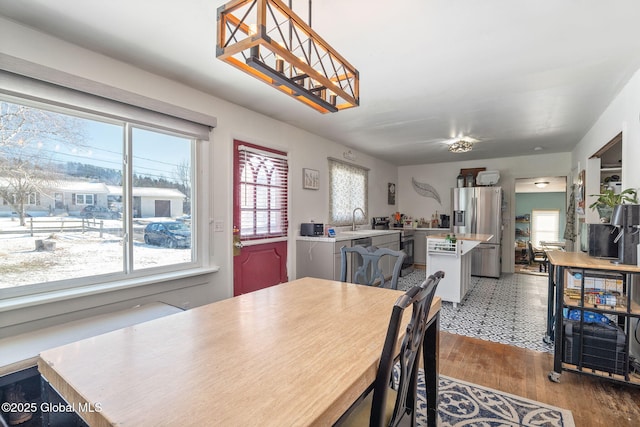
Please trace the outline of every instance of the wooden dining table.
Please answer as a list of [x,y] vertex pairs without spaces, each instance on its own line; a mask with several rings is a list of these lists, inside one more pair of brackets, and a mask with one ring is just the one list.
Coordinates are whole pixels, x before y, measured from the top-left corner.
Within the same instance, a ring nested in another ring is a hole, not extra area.
[[[197,426],[210,425],[233,426],[331,426],[370,388],[374,380],[393,305],[404,292],[313,278],[303,278],[44,351],[38,357],[38,368],[43,376],[90,426]],[[440,298],[435,298],[430,311],[429,344],[425,346],[428,396],[437,396],[438,363],[437,359]],[[435,425],[436,398],[429,398],[430,418]]]

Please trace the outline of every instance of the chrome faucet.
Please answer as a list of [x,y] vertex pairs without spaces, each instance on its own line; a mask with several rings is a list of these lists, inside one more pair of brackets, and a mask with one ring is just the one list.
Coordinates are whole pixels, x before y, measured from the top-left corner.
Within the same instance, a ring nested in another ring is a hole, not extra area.
[[363,218],[365,217],[365,213],[364,213],[363,209],[358,207],[353,210],[352,217],[352,231],[356,231],[355,216],[356,211],[358,211],[359,210],[362,214]]

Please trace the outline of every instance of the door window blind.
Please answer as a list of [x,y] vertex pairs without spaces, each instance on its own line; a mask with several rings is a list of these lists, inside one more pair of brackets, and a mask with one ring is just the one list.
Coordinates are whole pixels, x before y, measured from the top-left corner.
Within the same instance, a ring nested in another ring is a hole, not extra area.
[[256,148],[248,145],[238,145],[238,158],[240,205],[240,236],[242,240],[260,239],[287,236],[288,228],[288,165],[286,153]]

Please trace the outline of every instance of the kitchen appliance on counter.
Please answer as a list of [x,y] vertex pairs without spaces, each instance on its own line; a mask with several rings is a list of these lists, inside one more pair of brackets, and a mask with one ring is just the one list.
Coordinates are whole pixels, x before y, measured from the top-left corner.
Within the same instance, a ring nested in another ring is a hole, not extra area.
[[392,221],[391,220],[392,227],[396,228],[400,228],[404,226],[404,221],[405,215],[400,213],[401,212],[394,212],[396,213],[392,214],[390,218]]
[[614,209],[611,218],[611,224],[616,228],[614,241],[618,246],[618,263],[625,264],[637,265],[638,261],[638,246],[640,243],[640,205],[636,204],[617,205]]
[[324,228],[323,224],[319,223],[301,223],[301,227],[300,234],[302,236],[324,236]]
[[373,217],[372,220],[372,229],[378,229],[385,230],[389,229],[390,218],[386,217]]
[[502,201],[502,187],[467,187],[452,189],[453,234],[488,234],[493,236],[489,241],[480,243],[472,252],[471,267],[471,275],[499,278],[501,273]]
[[614,240],[616,236],[616,228],[610,224],[588,224],[588,255],[599,258],[616,259],[618,258],[618,244]]
[[450,226],[450,217],[451,216],[442,214],[441,216],[440,214],[440,228],[449,228]]
[[400,233],[400,250],[404,251],[405,255],[402,266],[400,274],[401,278],[402,277],[406,276],[414,270],[414,237],[415,231],[412,229],[408,229],[404,228]]

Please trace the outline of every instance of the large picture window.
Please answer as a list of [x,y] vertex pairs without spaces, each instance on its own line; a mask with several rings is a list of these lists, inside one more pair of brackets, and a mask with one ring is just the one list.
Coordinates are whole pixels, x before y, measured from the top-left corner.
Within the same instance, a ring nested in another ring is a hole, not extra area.
[[0,292],[11,289],[33,289],[77,286],[139,274],[193,267],[197,261],[192,230],[194,197],[193,164],[195,140],[192,136],[169,130],[164,126],[141,125],[107,117],[8,97],[0,100],[0,197],[3,201],[0,208]]
[[351,224],[353,217],[354,210],[358,208],[362,209],[366,215],[356,216],[356,224],[362,224],[367,223],[368,201],[368,169],[358,166],[333,159],[329,159],[329,183],[330,195],[329,217],[331,225],[346,225]]

